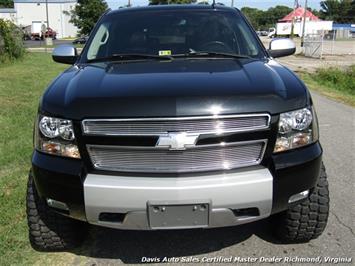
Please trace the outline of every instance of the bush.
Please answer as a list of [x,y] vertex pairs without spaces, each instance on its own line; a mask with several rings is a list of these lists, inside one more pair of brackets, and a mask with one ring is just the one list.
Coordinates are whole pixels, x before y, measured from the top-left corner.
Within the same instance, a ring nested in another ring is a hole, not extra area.
[[316,72],[315,78],[317,82],[323,85],[325,85],[334,89],[340,91],[346,92],[352,95],[355,95],[355,65],[353,65],[347,69],[343,70],[338,68],[333,68],[335,67],[325,69],[321,69]]
[[0,62],[11,61],[23,57],[25,51],[23,43],[23,33],[20,28],[18,28],[15,24],[10,21],[5,20],[0,18]]

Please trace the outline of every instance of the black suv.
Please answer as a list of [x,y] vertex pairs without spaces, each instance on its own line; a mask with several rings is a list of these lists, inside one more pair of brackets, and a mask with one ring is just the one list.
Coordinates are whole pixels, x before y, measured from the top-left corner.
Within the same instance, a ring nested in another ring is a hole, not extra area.
[[106,12],[98,22],[80,56],[73,46],[61,46],[56,48],[52,56],[55,61],[72,65],[52,82],[41,99],[34,131],[34,149],[27,193],[27,211],[31,245],[39,250],[61,250],[75,246],[84,238],[86,223],[120,229],[156,230],[163,229],[206,228],[238,225],[270,217],[276,234],[285,241],[292,242],[308,241],[322,234],[327,222],[329,206],[327,177],[322,162],[322,149],[318,139],[317,118],[310,94],[303,82],[292,72],[278,63],[272,58],[294,54],[296,45],[289,39],[276,39],[271,42],[269,51],[265,49],[252,28],[240,11],[220,6],[196,5],[129,8]]

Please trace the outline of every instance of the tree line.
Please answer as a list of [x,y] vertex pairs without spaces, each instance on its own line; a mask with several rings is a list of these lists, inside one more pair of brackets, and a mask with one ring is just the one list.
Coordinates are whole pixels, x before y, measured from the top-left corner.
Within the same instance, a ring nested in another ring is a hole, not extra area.
[[[89,34],[96,22],[102,14],[108,7],[106,1],[102,0],[78,0],[78,3],[71,12],[67,12],[65,13],[71,17],[71,22],[79,28],[81,35]],[[326,0],[320,2],[320,10],[308,9],[314,14],[325,20],[331,20],[337,23],[355,23],[355,0]],[[256,8],[244,7],[241,10],[251,23],[256,30],[266,30],[276,24],[278,20],[290,13],[293,9],[289,7],[279,5],[265,10],[261,10]],[[212,1],[200,0],[149,0],[149,5],[172,4],[186,4],[190,3],[207,4]],[[0,0],[0,8],[13,7],[13,0]]]
[[244,7],[241,10],[243,14],[247,17],[249,21],[256,30],[266,30],[271,27],[274,27],[277,21],[292,12],[293,10],[292,8],[285,6],[278,5],[278,6],[267,9],[269,10],[264,11],[256,8]]
[[[308,8],[308,10],[321,19],[334,21],[336,23],[355,23],[355,0],[327,0],[320,2],[320,10]],[[275,26],[277,21],[293,11],[293,9],[286,6],[276,6],[264,11],[256,8],[244,7],[241,10],[251,23],[256,30],[265,30],[271,27]]]
[[355,23],[355,0],[330,0],[326,1],[321,1],[320,6],[321,4],[321,9],[319,13],[320,18],[326,20],[331,20],[337,23]]

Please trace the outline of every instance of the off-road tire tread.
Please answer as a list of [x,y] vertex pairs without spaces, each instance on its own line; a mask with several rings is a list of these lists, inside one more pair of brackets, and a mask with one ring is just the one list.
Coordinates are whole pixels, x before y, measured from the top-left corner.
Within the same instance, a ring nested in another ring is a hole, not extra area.
[[74,248],[80,244],[84,235],[85,226],[84,224],[70,218],[66,217],[51,210],[47,205],[44,200],[40,198],[36,190],[31,173],[29,176],[27,188],[26,208],[29,232],[29,237],[31,245],[35,250],[42,251],[62,251]]
[[286,242],[307,242],[320,236],[326,227],[329,213],[329,193],[327,177],[325,166],[322,164],[318,181],[314,189],[306,200],[290,208],[275,218],[277,219],[276,226],[277,226],[276,231],[278,238]]

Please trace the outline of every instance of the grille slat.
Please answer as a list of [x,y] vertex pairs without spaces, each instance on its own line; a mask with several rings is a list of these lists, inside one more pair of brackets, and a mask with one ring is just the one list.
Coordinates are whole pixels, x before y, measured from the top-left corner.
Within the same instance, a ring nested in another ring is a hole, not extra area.
[[258,114],[256,115],[234,115],[202,117],[160,118],[132,119],[87,119],[82,122],[83,133],[86,135],[104,135],[119,136],[142,135],[156,135],[165,134],[169,132],[184,132],[204,134],[214,133],[235,132],[252,131],[269,128],[270,116],[266,114]]
[[[160,146],[155,147],[151,146],[119,146],[95,145],[87,144],[87,149],[92,162],[96,169],[103,170],[125,172],[166,173],[198,172],[233,169],[241,167],[260,164],[267,144],[267,140],[256,140],[243,142],[200,145],[194,146],[187,145],[183,150],[168,149],[168,147]],[[251,114],[247,115],[233,115],[165,118],[119,119],[89,119],[82,121],[83,135],[102,136],[153,136],[168,137],[176,132],[193,135],[215,134],[234,133],[254,131],[268,129],[270,125],[270,114]]]
[[259,164],[263,156],[266,144],[266,140],[259,140],[259,141],[231,143],[225,146],[217,145],[211,145],[199,146],[180,151],[152,148],[130,148],[117,146],[87,145],[88,151],[95,168],[104,170],[128,172],[175,173],[194,172],[232,169],[245,166],[255,165]]

